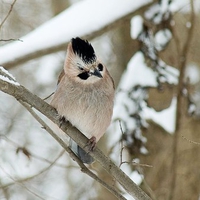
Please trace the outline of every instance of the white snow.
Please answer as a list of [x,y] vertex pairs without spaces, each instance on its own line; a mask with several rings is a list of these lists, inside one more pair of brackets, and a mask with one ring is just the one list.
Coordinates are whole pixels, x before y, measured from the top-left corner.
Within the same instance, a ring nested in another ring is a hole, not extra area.
[[0,75],[0,79],[14,85],[19,86],[21,85],[17,82],[12,80],[7,77]]
[[188,109],[188,113],[194,113],[197,109],[196,105],[192,104],[190,104]]
[[[42,59],[40,61],[40,67],[36,70],[35,71],[35,76],[37,77],[38,83],[38,84],[42,84],[47,85],[53,82],[51,81],[54,80],[55,80],[55,71],[57,71],[59,65],[63,66],[63,63],[60,63],[60,57],[63,56],[58,53],[57,54],[49,55],[42,57]],[[60,53],[62,53],[61,51]]]
[[143,20],[141,16],[138,15],[134,17],[131,19],[131,35],[132,39],[136,39],[142,31],[143,29]]
[[[148,153],[148,151],[143,145],[140,149],[140,153],[144,155],[147,155]],[[146,137],[145,139],[147,140]]]
[[[37,51],[42,50],[66,43],[73,37],[79,36],[80,37],[85,36],[104,27],[110,23],[152,1],[148,0],[140,0],[136,1],[130,0],[108,0],[85,0],[74,4],[73,6],[27,35],[21,38],[24,42],[13,42],[7,45],[0,47],[0,63],[2,64],[28,55]],[[120,146],[119,140],[122,135],[118,119],[123,119],[127,124],[121,123],[122,129],[129,129],[133,130],[136,126],[135,121],[131,118],[129,114],[134,112],[136,108],[127,91],[129,91],[136,85],[156,87],[157,85],[156,79],[157,73],[148,67],[142,53],[138,52],[131,59],[119,85],[120,89],[124,92],[119,92],[116,96],[116,101],[113,118],[116,120],[115,125],[111,128],[117,128],[111,132],[115,134],[109,134],[110,140],[107,141],[113,145],[115,144],[114,148],[118,150],[118,155],[114,150],[112,156],[116,162],[119,160]],[[19,133],[24,136],[21,145],[28,144],[28,149],[38,155],[42,155],[42,157],[51,159],[55,157],[56,152],[60,149],[54,146],[54,141],[49,138],[27,117],[25,117],[23,130],[19,131],[21,127],[21,120],[16,130],[16,142],[19,137]],[[8,149],[8,142],[0,140],[1,144],[0,154],[2,166],[6,169],[6,172],[14,177],[24,177],[33,174],[44,166],[39,162],[35,162],[33,158],[30,162],[23,154],[19,153],[16,159],[16,150],[11,144]],[[167,131],[172,134],[175,128],[176,98],[174,98],[170,107],[160,112],[156,112],[154,109],[150,108],[143,102],[143,112],[141,112],[142,117],[153,120]],[[48,191],[48,194],[55,196],[55,198],[60,199],[67,198],[69,188],[62,177],[66,177],[66,169],[55,168],[51,169],[52,173],[45,177],[47,183],[53,179],[55,183],[61,187],[55,189],[55,185],[49,186],[49,184],[42,184],[44,191]],[[45,67],[35,69],[35,76],[40,78],[40,83],[43,84],[51,82],[53,76],[53,72],[58,65],[57,60],[50,55],[41,59],[41,65]],[[172,84],[177,84],[179,74],[177,69],[166,65],[163,61],[159,61],[164,68],[160,68],[160,72],[167,77],[163,81],[167,81]],[[136,15],[131,21],[131,36],[134,40],[142,30],[142,18]],[[132,170],[127,163],[122,166],[123,171],[137,184],[140,184],[144,177]],[[182,11],[189,10],[189,0],[173,0],[170,9],[172,11],[177,11],[183,7]],[[162,46],[170,39],[172,33],[160,31],[156,35],[155,42]],[[192,76],[191,80],[195,82],[199,80],[200,75],[198,75],[193,67],[188,67],[186,74]],[[0,67],[3,72],[14,79],[12,80],[4,76],[0,75],[0,79],[15,85],[19,85],[10,73]],[[68,159],[63,159],[63,163],[69,164],[67,171],[71,170],[71,174],[79,173],[78,168],[72,169],[71,164]],[[9,177],[0,168],[0,175],[3,184],[11,181]],[[70,179],[73,185],[80,183],[80,179],[86,179],[80,173],[79,180],[71,176]],[[141,94],[142,90],[134,92],[134,96],[140,101],[145,94]],[[161,8],[161,13],[167,9],[166,0]],[[138,133],[137,135],[144,143],[147,139]],[[143,153],[148,153],[144,146],[139,150]],[[190,108],[193,112],[196,108],[192,104]],[[125,151],[123,159],[126,160],[126,153]],[[127,199],[133,199],[126,194]],[[161,7],[153,8],[157,11]],[[17,195],[13,192],[15,199]],[[63,191],[63,187],[68,188]],[[17,198],[22,200],[22,196]],[[60,192],[56,192],[59,188]],[[80,184],[85,184],[85,181]],[[60,198],[59,195],[64,195]]]
[[[124,74],[121,80],[120,88],[129,91],[133,86],[137,85],[146,86],[156,87],[157,85],[156,76],[157,78],[157,72],[154,71],[146,65],[144,56],[141,52],[137,52],[131,59],[128,64],[127,69],[127,70]],[[172,84],[177,84],[178,80],[179,72],[178,70],[172,67],[167,65],[162,61],[160,60],[159,62],[160,66],[164,66],[164,68],[159,68],[159,72],[163,74],[167,78],[163,79],[163,82],[167,81]]]
[[161,7],[163,7],[158,4],[155,4],[149,8],[145,13],[145,18],[150,19],[156,24],[159,24],[161,22],[163,13],[161,11]]
[[190,9],[190,0],[173,0],[170,6],[170,11],[175,12],[179,11],[187,13],[185,12],[188,12]]
[[200,75],[199,66],[198,66],[194,64],[189,64],[186,69],[185,76],[187,79],[188,77],[191,84],[197,84],[195,83],[199,82],[200,78]]
[[169,0],[162,0],[161,3],[161,8],[160,9],[161,13],[166,13],[168,9],[168,4]]
[[[173,133],[175,126],[175,117],[176,99],[173,100],[171,106],[167,109],[157,113],[154,109],[148,107],[144,101],[146,97],[146,93],[144,90],[140,89],[132,91],[134,86],[140,85],[145,87],[146,86],[157,87],[158,84],[156,80],[157,76],[157,72],[156,72],[151,69],[146,65],[144,56],[141,52],[137,52],[131,59],[128,64],[127,69],[124,73],[121,79],[118,87],[118,91],[115,98],[115,102],[113,114],[113,122],[108,131],[116,133],[110,140],[109,146],[113,146],[122,136],[122,130],[126,131],[127,137],[129,132],[132,132],[133,130],[137,130],[137,126],[136,122],[131,115],[136,112],[140,112],[141,116],[143,120],[143,126],[148,126],[145,120],[150,118],[164,128],[167,132]],[[160,67],[159,70],[165,77],[162,81],[164,82],[166,81],[172,84],[177,84],[179,74],[178,70],[170,66],[167,66],[164,62],[160,60],[160,65],[165,67]],[[142,136],[141,131],[136,131],[136,137],[145,143],[146,142],[146,138]],[[141,148],[140,151],[146,154],[147,152],[146,148]],[[142,111],[138,111],[138,104],[142,105]],[[131,137],[126,140],[131,143]],[[134,102],[131,98],[135,99],[138,102]]]
[[163,69],[162,67],[160,69],[159,67],[159,72],[161,73],[166,77],[164,78],[163,76],[163,80],[160,81],[165,82],[166,82],[166,81],[171,84],[175,84],[174,85],[178,84],[179,70],[178,70],[175,68],[168,65],[161,60],[160,59],[159,64],[160,66],[163,66]]
[[116,0],[85,0],[74,4],[60,14],[53,18],[22,38],[19,38],[24,42],[18,42],[16,41],[1,47],[0,50],[0,63],[4,64],[8,62],[30,54],[56,46],[67,43],[73,37],[79,36],[80,37],[90,34],[95,31],[99,30],[104,27],[115,21],[125,15],[132,12],[142,6],[148,4],[153,0],[142,0],[138,1],[126,0],[118,0],[116,3]]
[[[127,124],[128,123],[128,119],[127,118],[131,112],[132,113],[134,111],[133,104],[132,100],[129,98],[127,92],[119,92],[118,94],[117,92],[116,99],[116,104],[117,104],[119,105],[114,107],[113,116],[115,116],[115,118],[124,119],[126,119]],[[134,124],[130,125],[133,126],[133,125]]]
[[172,100],[170,107],[166,109],[159,112],[157,112],[152,108],[146,107],[143,111],[143,115],[145,119],[150,119],[157,123],[158,124],[162,127],[168,132],[170,133],[174,133],[175,129],[176,111],[177,99],[174,97]]
[[127,69],[127,70],[121,79],[121,83],[120,87],[121,89],[130,90],[133,86],[137,85],[146,86],[150,86],[155,87],[157,86],[156,77],[156,73],[154,72],[146,65],[144,56],[141,52],[137,52],[131,59],[128,64]]
[[[0,67],[0,71],[1,71],[9,77],[7,77],[0,74],[0,79],[7,82],[17,86],[21,85],[19,83],[15,81],[15,77],[11,74],[5,69],[1,66]],[[7,78],[10,77],[11,79]],[[11,80],[12,78],[14,80]]]
[[[191,4],[190,0],[173,0],[170,6],[170,8],[169,6],[171,12],[183,12],[185,13],[190,12],[191,8]],[[198,0],[193,0],[194,5],[194,9],[197,14],[199,14],[200,6],[200,1]]]
[[10,77],[14,80],[16,80],[14,76],[7,71],[4,67],[0,66],[0,71],[1,71]]
[[143,180],[143,176],[136,171],[134,171],[130,174],[130,178],[138,185],[140,185],[141,184]]
[[162,50],[164,46],[168,43],[172,36],[171,32],[167,29],[163,29],[165,30],[161,30],[156,33],[155,38],[156,47],[158,50]]
[[186,22],[186,26],[187,28],[191,28],[191,24],[192,26],[191,22]]

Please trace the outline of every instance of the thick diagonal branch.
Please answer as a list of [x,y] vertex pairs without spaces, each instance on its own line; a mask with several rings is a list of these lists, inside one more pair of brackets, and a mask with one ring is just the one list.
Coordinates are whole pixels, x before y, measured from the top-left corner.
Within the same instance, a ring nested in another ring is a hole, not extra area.
[[[0,90],[16,98],[17,100],[22,101],[33,107],[44,115],[57,125],[59,125],[58,113],[57,112],[54,108],[37,96],[28,91],[27,89],[13,81],[7,81],[7,79],[2,79],[1,77],[6,76],[4,72],[3,74],[0,68]],[[97,148],[92,152],[90,153],[92,157],[94,157],[107,172],[112,175],[115,180],[119,182],[124,189],[133,197],[137,200],[146,200],[150,199],[147,194],[138,187],[126,174],[122,171],[107,157]],[[86,144],[88,139],[77,129],[70,124],[71,123],[64,122],[61,128],[64,132],[68,135],[82,148],[87,151],[88,151],[88,146],[84,145]],[[9,80],[9,75],[8,78]]]

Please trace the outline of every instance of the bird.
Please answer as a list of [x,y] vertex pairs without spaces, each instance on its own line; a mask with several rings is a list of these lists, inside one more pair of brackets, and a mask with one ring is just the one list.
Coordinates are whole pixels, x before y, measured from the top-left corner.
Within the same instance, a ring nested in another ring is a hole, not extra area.
[[[89,42],[78,37],[74,37],[69,43],[63,69],[58,79],[57,88],[53,96],[50,104],[56,109],[61,120],[65,120],[70,122],[74,126],[88,138],[89,151],[93,151],[96,146],[96,144],[106,131],[111,122],[113,110],[115,89],[114,82],[106,67],[97,57],[93,47]],[[95,160],[72,140],[70,140],[70,147],[73,151],[80,159],[84,163],[90,164]]]

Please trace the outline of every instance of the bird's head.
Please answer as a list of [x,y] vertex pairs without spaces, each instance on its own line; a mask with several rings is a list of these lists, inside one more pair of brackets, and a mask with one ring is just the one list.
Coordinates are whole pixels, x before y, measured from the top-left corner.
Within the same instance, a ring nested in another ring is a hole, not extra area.
[[105,68],[101,62],[99,62],[95,54],[94,50],[92,46],[87,40],[83,40],[77,37],[72,39],[68,46],[67,53],[67,55],[64,68],[65,74],[72,78],[76,81],[83,83],[88,84],[96,82],[100,80],[104,77],[105,69]]

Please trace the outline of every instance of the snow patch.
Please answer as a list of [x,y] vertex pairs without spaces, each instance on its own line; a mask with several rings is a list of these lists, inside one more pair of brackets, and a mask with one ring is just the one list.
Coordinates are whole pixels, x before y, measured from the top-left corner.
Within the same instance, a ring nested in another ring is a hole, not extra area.
[[132,39],[136,39],[143,30],[143,20],[141,16],[138,15],[134,17],[131,19],[131,35]]
[[130,174],[129,178],[130,177],[134,182],[135,183],[138,185],[140,185],[141,184],[143,180],[143,176],[136,171],[134,171]]
[[156,33],[155,38],[156,47],[158,50],[162,50],[163,48],[169,41],[172,37],[172,36],[171,32],[167,29],[163,29],[165,30],[161,30]]
[[10,77],[14,80],[16,80],[14,76],[7,71],[4,67],[0,66],[0,71],[1,71],[6,74],[6,75]]
[[127,69],[121,80],[120,88],[126,90],[130,90],[133,86],[137,85],[146,86],[150,86],[155,87],[157,86],[156,77],[156,73],[154,72],[146,65],[144,56],[141,52],[137,52],[131,59],[128,64]]
[[21,85],[17,82],[12,80],[7,77],[0,75],[0,79],[13,85],[19,86]]
[[200,71],[198,66],[194,64],[189,64],[186,69],[186,71],[185,75],[187,79],[188,77],[191,84],[195,84],[199,82],[200,78]]
[[144,118],[148,120],[149,119],[153,120],[155,122],[165,129],[168,132],[172,134],[173,132],[174,134],[175,129],[176,111],[177,99],[174,97],[172,100],[170,107],[166,109],[159,112],[155,111],[153,108],[149,108],[149,107],[144,108],[143,113]]

